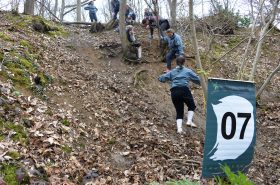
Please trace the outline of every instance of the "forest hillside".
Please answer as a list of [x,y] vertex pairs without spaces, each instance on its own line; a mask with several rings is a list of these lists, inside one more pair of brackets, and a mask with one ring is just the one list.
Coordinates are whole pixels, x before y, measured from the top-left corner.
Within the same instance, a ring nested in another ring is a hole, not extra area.
[[[205,132],[205,103],[201,86],[191,85],[197,107],[194,121],[199,128],[184,127],[184,134],[176,134],[175,111],[170,98],[169,84],[158,83],[158,77],[166,67],[161,61],[158,39],[148,40],[148,31],[137,24],[135,32],[143,47],[143,60],[137,64],[130,64],[124,61],[118,32],[111,30],[98,33],[89,33],[89,27],[65,26],[33,16],[0,12],[0,60],[1,64],[0,79],[0,184],[138,184],[161,183],[173,179],[189,179],[206,185],[208,181],[200,179],[201,173]],[[259,98],[257,110],[257,141],[253,162],[247,176],[257,184],[280,184],[279,124],[280,98],[279,72],[272,79]],[[205,73],[208,77],[235,79],[247,42],[241,42],[250,31],[240,27],[233,35],[214,35],[210,38],[204,32],[197,32],[199,49]],[[269,33],[264,42],[255,80],[258,90],[266,78],[279,64],[280,36],[276,30]],[[188,56],[194,55],[188,32],[184,30],[178,30],[185,42]],[[248,61],[244,73],[246,79],[249,75],[256,42],[254,41],[247,57]],[[188,60],[188,66],[196,71],[196,66],[193,60]],[[46,29],[36,26],[44,24]],[[231,50],[226,56],[222,56]]]

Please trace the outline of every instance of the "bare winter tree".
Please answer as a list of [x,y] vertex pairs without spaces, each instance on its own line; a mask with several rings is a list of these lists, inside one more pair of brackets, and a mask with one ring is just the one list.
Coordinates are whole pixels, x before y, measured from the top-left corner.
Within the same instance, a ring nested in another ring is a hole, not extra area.
[[126,34],[125,21],[125,15],[126,5],[127,1],[125,0],[121,0],[120,3],[119,20],[120,36],[123,52],[125,55],[128,49],[128,43]]
[[255,38],[255,29],[258,19],[261,8],[262,9],[264,2],[264,1],[262,2],[260,6],[260,10],[258,12],[257,16],[254,16],[253,0],[250,0],[251,13],[252,21],[253,19],[253,24],[251,28],[251,31],[248,42],[246,46],[245,51],[243,55],[240,67],[238,74],[238,77],[236,77],[240,80],[242,80],[245,66],[246,66],[246,58],[248,55],[249,48],[253,39]]
[[[76,1],[76,4],[68,5],[65,4],[65,0],[62,0],[61,6],[60,17],[61,22],[63,22],[64,16],[69,13],[77,9],[79,7],[77,6],[81,7],[84,5],[87,3],[88,3],[89,0],[83,0],[85,1],[78,0]],[[79,12],[79,10],[77,10],[77,14],[76,18],[78,19],[80,17],[77,17],[82,15]],[[81,2],[81,4],[81,6],[79,5],[78,4],[80,4],[80,3]],[[80,22],[79,20],[78,22]],[[78,1],[80,1],[80,2],[79,2]],[[79,14],[81,15],[78,15]]]
[[17,12],[19,11],[19,6],[20,0],[12,0],[11,3],[11,9]]
[[56,17],[57,14],[58,8],[58,0],[55,0],[54,9],[53,8],[53,13]]
[[45,12],[46,0],[42,0],[40,1],[39,10],[39,16],[44,17],[45,16]]
[[62,0],[61,4],[60,13],[60,21],[63,22],[64,18],[65,4],[65,0]]
[[25,0],[24,7],[24,14],[34,15],[34,10],[35,0]]
[[203,71],[204,71],[201,63],[200,56],[198,48],[198,45],[197,41],[196,32],[194,20],[193,7],[193,0],[189,0],[189,10],[190,28],[190,32],[192,40],[193,50],[194,48],[196,64],[200,70],[199,77],[200,75],[201,83],[205,99],[206,101],[207,99],[207,88],[205,76],[204,77]]
[[100,12],[103,14],[105,22],[107,22],[112,19],[112,15],[111,6],[110,0],[108,1],[103,1],[102,7],[100,8]]
[[81,22],[81,0],[77,0],[77,22]]
[[167,0],[169,5],[170,10],[171,22],[172,27],[176,28],[176,22],[177,8],[176,9],[177,5],[177,0]]
[[[263,40],[264,42],[264,38],[266,35],[270,25],[274,22],[276,14],[278,11],[279,0],[275,0],[273,4],[273,6],[271,12],[270,17],[265,17],[262,7],[260,14],[262,19],[262,23],[263,25],[261,29],[257,45],[257,48],[253,63],[253,65],[251,73],[249,80],[252,81],[254,81],[255,74],[257,69],[257,64],[259,61],[261,55]],[[265,1],[263,0],[260,2]]]

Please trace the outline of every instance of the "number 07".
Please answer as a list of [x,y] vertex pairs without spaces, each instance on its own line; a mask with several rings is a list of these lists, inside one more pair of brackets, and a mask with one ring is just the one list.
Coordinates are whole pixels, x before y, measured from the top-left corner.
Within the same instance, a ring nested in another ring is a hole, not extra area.
[[[221,128],[221,132],[223,137],[228,140],[233,138],[235,134],[236,130],[236,120],[235,115],[231,112],[226,112],[223,117],[222,120]],[[251,113],[237,113],[237,117],[244,118],[245,118],[245,120],[244,122],[241,130],[239,139],[244,139],[245,130],[248,123],[251,117]],[[226,131],[226,121],[229,116],[231,118],[231,122],[232,124],[230,134],[227,134]]]

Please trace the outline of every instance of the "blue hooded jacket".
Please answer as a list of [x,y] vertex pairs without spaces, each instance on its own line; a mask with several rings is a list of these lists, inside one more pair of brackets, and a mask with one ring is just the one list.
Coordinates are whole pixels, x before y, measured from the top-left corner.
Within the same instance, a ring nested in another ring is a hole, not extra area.
[[83,9],[88,10],[89,10],[89,13],[96,13],[98,10],[94,4],[89,4]]
[[120,7],[120,3],[119,0],[112,0],[111,3],[111,7],[114,12],[119,12]]
[[173,51],[177,54],[179,55],[183,55],[184,53],[184,47],[185,47],[180,36],[178,34],[174,33],[174,34],[171,38],[167,36],[166,35],[163,39],[168,42],[169,49]]
[[190,69],[183,66],[184,67],[177,66],[177,67],[168,72],[164,74],[159,77],[159,81],[162,82],[170,81],[171,83],[170,82],[171,89],[175,87],[187,87],[189,86],[189,82],[191,81],[196,84],[200,85],[200,79],[198,75]]

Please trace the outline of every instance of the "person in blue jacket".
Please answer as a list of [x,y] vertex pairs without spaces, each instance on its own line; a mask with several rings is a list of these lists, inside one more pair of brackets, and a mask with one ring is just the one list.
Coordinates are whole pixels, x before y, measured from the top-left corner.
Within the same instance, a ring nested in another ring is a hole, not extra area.
[[97,22],[97,17],[96,13],[98,10],[94,4],[93,0],[92,2],[91,0],[85,8],[83,9],[88,10],[89,10],[89,16],[92,23],[94,19],[95,22]]
[[165,57],[166,63],[166,70],[163,72],[167,72],[171,70],[171,68],[172,60],[176,58],[176,57],[180,55],[184,55],[184,47],[185,47],[182,40],[180,36],[174,32],[174,30],[170,28],[166,32],[167,36],[163,37],[162,39],[168,42],[169,51],[168,52]]
[[111,7],[113,15],[113,19],[116,20],[117,18],[118,13],[120,9],[120,4],[119,0],[111,0]]
[[190,81],[191,81],[196,84],[200,85],[200,79],[197,74],[190,69],[185,67],[184,66],[185,61],[185,57],[180,55],[176,58],[177,67],[159,77],[159,81],[162,82],[170,81],[171,89],[170,88],[171,94],[171,98],[173,103],[176,110],[176,117],[177,131],[178,133],[182,133],[182,125],[184,114],[184,103],[188,106],[187,126],[196,127],[192,120],[196,106],[191,92],[189,88],[189,85]]

